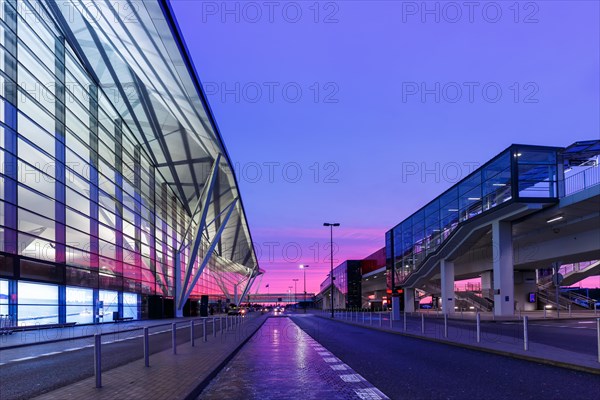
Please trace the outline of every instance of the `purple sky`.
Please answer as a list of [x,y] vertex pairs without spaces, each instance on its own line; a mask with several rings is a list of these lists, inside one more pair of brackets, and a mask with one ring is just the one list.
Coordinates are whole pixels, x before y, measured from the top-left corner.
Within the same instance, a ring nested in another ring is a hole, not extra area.
[[335,262],[364,257],[383,246],[386,231],[506,147],[513,143],[566,146],[575,141],[597,138],[600,130],[599,29],[600,8],[596,1],[571,1],[505,2],[474,2],[471,10],[461,2],[427,2],[427,11],[421,2],[383,1],[349,1],[323,2],[303,1],[259,2],[171,0],[175,12],[233,161],[238,163],[237,174],[260,265],[267,271],[259,291],[269,282],[271,292],[285,292],[297,277],[300,291],[303,276],[297,265],[307,263],[307,291],[316,292],[329,267],[329,230],[322,226],[323,221],[342,223],[334,232],[334,240],[339,247]]

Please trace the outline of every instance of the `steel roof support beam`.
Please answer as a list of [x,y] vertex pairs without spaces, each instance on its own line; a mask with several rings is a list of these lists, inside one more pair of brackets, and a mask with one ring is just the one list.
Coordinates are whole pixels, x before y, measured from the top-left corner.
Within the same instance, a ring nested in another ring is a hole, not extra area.
[[218,179],[219,164],[221,155],[219,154],[213,164],[212,170],[191,216],[190,222],[181,241],[182,243],[177,251],[175,255],[175,267],[177,272],[181,267],[181,254],[186,246],[184,244],[196,216],[201,206],[200,214],[201,214],[198,224],[195,236],[192,242],[193,246],[187,264],[185,272],[185,278],[180,290],[176,290],[176,294],[177,298],[176,305],[177,310],[181,310],[186,300],[182,300],[187,290],[194,264],[197,257],[200,244],[201,244],[202,234],[206,226],[206,218],[211,201],[213,189]]
[[[184,293],[186,293],[179,300],[179,304],[176,311],[182,310],[183,306],[191,294],[193,289],[201,275],[206,265],[212,256],[216,246],[220,239],[221,235],[225,228],[238,200],[236,197],[227,207],[228,211],[221,225],[212,240],[209,247],[206,252],[203,259],[198,268],[191,284],[187,288]],[[197,248],[201,240],[200,228],[196,235],[194,246],[196,249],[196,256],[197,254]],[[188,264],[188,271],[193,267],[195,256],[194,258],[190,257]]]

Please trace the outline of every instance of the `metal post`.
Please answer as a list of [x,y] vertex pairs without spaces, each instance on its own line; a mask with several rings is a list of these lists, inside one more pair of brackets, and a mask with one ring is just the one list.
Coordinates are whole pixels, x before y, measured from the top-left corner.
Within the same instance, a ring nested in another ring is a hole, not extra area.
[[544,318],[548,317],[547,316],[547,309],[545,305],[544,307]]
[[101,388],[102,384],[101,375],[102,371],[101,370],[101,334],[95,334],[94,337],[95,341],[94,350],[94,364],[95,382],[96,388]]
[[149,349],[149,329],[148,327],[144,327],[144,359],[145,367],[149,367],[149,354],[150,356]]
[[477,343],[480,343],[481,339],[481,323],[480,316],[479,312],[477,312],[476,319],[476,339]]
[[379,325],[381,328],[382,324],[382,313],[380,313],[379,316]]
[[373,313],[374,312],[370,311],[370,325],[373,325]]
[[390,321],[390,328],[394,328],[393,327],[392,312],[390,312],[390,317],[389,315]]
[[425,322],[424,315],[422,312],[421,317],[421,333],[424,334],[425,332]]
[[362,312],[362,323],[365,324],[365,312]]
[[527,351],[528,351],[528,316],[524,316],[523,319],[523,325],[524,345],[524,350]]
[[212,321],[213,323],[213,337],[215,337],[216,339],[217,335],[216,320],[217,319],[213,317]]
[[194,329],[194,319],[190,320],[190,338],[191,346],[193,347],[195,346]]
[[173,323],[172,326],[172,348],[173,354],[177,354],[176,339],[176,323]]
[[224,332],[223,325],[223,317],[220,317],[219,321],[220,323],[220,328],[221,336],[222,336]]
[[571,304],[568,305],[568,309],[569,317],[573,316],[572,315],[572,313]]
[[[205,318],[203,321],[203,338],[204,342],[207,342],[207,321]],[[213,328],[214,330],[214,327]]]
[[444,313],[444,337],[447,338],[448,336],[448,314],[446,313]]
[[600,318],[598,318],[597,321],[597,337],[598,355],[598,361],[600,364]]
[[405,310],[404,312],[403,329],[405,333],[407,330],[407,313]]

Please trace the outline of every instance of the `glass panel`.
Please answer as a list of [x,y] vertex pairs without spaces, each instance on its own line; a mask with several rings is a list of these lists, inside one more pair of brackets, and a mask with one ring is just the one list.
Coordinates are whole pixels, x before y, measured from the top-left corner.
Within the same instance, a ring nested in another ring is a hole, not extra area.
[[118,311],[118,291],[99,290],[99,301],[98,314],[100,318],[100,322],[109,322],[113,321],[113,312]]
[[139,319],[139,308],[138,303],[139,295],[134,293],[123,293],[123,317],[128,318]]
[[58,323],[58,286],[54,285],[30,283],[22,281],[18,281],[18,295],[19,299],[18,310],[18,322],[19,326],[26,326]]
[[4,280],[0,279],[0,315],[8,315],[9,311],[8,310],[8,302],[9,298],[8,285],[8,280]]
[[81,324],[90,323],[94,323],[93,302],[93,289],[88,289],[76,287],[70,287],[66,286],[66,318],[67,322],[75,322]]

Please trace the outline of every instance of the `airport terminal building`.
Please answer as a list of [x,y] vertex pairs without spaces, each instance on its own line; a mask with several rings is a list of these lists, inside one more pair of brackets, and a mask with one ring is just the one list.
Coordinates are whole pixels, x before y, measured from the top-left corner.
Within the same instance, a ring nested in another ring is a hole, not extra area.
[[105,322],[124,317],[143,318],[196,313],[199,299],[215,304],[240,303],[260,271],[230,159],[198,79],[170,6],[166,0],[84,3],[74,0],[5,0],[0,3],[0,256],[0,314],[14,316],[20,325]]
[[[449,314],[459,311],[481,311],[504,317],[523,311],[550,310],[593,310],[600,299],[588,296],[573,288],[575,284],[600,274],[600,140],[579,141],[565,148],[513,144],[385,233],[385,247],[360,261],[347,260],[334,269],[333,308],[387,309],[391,301],[395,319],[399,319],[401,311],[413,312],[422,306],[437,308]],[[331,309],[331,281],[327,276],[316,297],[317,307]],[[370,269],[360,266],[366,261],[372,262]]]

